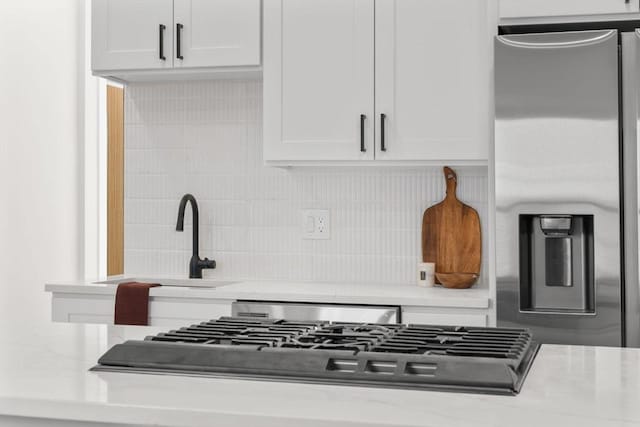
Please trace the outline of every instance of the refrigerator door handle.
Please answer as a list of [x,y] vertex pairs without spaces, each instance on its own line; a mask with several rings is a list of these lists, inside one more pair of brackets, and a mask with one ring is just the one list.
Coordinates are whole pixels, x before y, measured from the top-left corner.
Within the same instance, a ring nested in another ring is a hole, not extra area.
[[602,42],[612,37],[617,37],[617,31],[613,30],[602,30],[598,31],[590,31],[557,33],[538,33],[534,34],[510,36],[511,35],[503,35],[497,37],[499,41],[507,45],[520,48],[542,49],[549,48],[562,48],[569,47],[586,46]]
[[640,242],[638,235],[640,228],[640,214],[638,202],[640,195],[640,171],[638,167],[640,156],[638,149],[640,117],[640,78],[638,74],[640,70],[640,28],[633,33],[622,33],[622,84],[621,91],[622,101],[623,123],[624,199],[624,242],[625,264],[624,306],[625,326],[625,345],[631,347],[640,347]]

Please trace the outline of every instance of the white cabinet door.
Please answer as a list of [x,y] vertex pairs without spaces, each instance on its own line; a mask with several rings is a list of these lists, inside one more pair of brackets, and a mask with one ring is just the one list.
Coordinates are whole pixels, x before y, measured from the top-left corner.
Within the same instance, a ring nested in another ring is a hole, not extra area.
[[175,55],[174,60],[174,66],[180,67],[254,66],[260,64],[261,14],[261,7],[260,0],[174,0]]
[[[231,315],[231,301],[196,298],[164,297],[153,297],[149,298],[149,326],[159,326],[174,327],[200,321],[204,319],[212,319]],[[114,324],[114,311],[115,297],[111,295],[83,293],[54,292],[52,296],[52,318],[54,322],[102,324]]]
[[173,0],[93,0],[92,7],[92,70],[128,70],[173,68]]
[[504,18],[575,15],[610,14],[636,12],[640,12],[640,2],[636,0],[529,0],[500,0],[500,16]]
[[374,155],[373,137],[374,13],[374,0],[264,0],[264,65],[263,69],[264,93],[264,157],[265,161],[346,160],[372,160]]
[[[492,51],[494,24],[497,19],[495,6],[491,0],[376,0],[376,42],[375,55],[376,69],[376,159],[389,160],[487,160],[492,122],[491,105],[492,83],[491,71],[493,62]],[[384,135],[382,131],[382,115],[384,115]]]

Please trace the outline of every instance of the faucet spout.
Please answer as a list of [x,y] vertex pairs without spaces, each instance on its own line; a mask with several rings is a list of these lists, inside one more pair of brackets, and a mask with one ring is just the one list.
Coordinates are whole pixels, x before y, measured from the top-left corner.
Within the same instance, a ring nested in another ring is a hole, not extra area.
[[193,221],[192,238],[192,256],[189,265],[189,278],[202,278],[202,269],[212,269],[216,267],[215,261],[207,258],[203,260],[199,258],[199,213],[197,201],[193,195],[189,194],[185,194],[182,198],[180,202],[176,227],[176,231],[182,232],[184,229],[184,217],[187,201],[191,204]]
[[192,231],[192,254],[198,256],[199,254],[199,211],[197,202],[194,196],[190,194],[185,194],[180,201],[176,230],[182,232],[184,229],[184,216],[187,202],[190,202],[192,209],[193,226]]

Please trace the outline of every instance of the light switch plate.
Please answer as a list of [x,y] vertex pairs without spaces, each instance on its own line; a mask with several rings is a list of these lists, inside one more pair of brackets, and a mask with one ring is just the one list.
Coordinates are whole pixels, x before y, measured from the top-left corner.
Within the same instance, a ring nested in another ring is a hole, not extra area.
[[330,211],[327,209],[306,209],[301,211],[302,215],[302,235],[303,239],[330,239]]

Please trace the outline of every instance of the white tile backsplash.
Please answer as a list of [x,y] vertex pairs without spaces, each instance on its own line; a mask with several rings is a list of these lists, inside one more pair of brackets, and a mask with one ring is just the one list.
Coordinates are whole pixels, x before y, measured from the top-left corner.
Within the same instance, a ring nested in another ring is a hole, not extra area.
[[[260,80],[220,80],[216,81],[165,83],[135,83],[127,86],[125,94],[125,272],[132,275],[187,275],[191,246],[191,226],[185,226],[185,233],[175,232],[178,204],[182,194],[191,193],[198,199],[200,210],[200,254],[217,260],[217,269],[203,272],[209,278],[239,280],[250,279],[380,283],[415,283],[416,267],[420,257],[420,230],[423,210],[444,198],[444,181],[441,168],[358,167],[309,167],[284,169],[265,167],[262,160],[262,86]],[[458,168],[460,199],[479,211],[484,236],[487,236],[487,168]],[[327,240],[303,240],[300,210],[329,208],[331,216],[331,238]],[[487,257],[483,257],[483,276],[481,286],[487,287]],[[190,210],[185,221],[191,223]],[[486,238],[482,249],[487,253]]]

